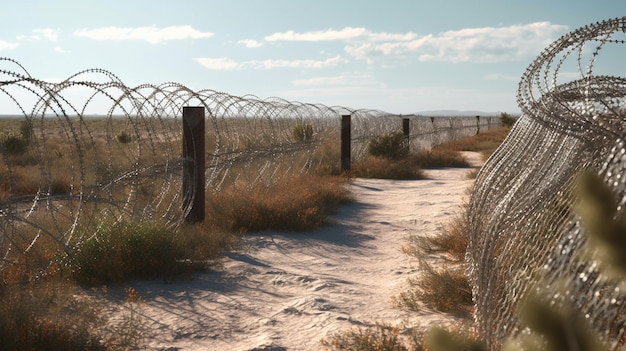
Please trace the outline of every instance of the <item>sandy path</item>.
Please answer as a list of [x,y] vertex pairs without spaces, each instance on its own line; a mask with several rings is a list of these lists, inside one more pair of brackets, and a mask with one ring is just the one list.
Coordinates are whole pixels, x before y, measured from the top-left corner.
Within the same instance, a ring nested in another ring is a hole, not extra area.
[[391,299],[403,290],[407,279],[418,272],[417,260],[402,253],[401,249],[409,235],[431,235],[457,211],[472,181],[467,179],[467,169],[427,170],[428,180],[407,181],[357,179],[349,186],[357,201],[339,209],[328,225],[314,232],[306,233],[266,232],[248,236],[242,249],[227,255],[219,271],[197,275],[191,280],[167,284],[159,282],[136,282],[132,284],[144,301],[140,308],[147,330],[147,348],[155,350],[322,350],[320,342],[328,333],[381,322],[425,327],[452,320],[433,312],[407,312],[392,308]]

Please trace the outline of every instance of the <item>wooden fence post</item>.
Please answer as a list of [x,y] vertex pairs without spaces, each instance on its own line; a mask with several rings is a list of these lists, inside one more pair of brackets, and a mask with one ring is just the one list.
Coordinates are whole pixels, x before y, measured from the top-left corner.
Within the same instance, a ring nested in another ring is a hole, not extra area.
[[476,133],[477,135],[480,134],[480,116],[476,116],[477,128],[477,133]]
[[402,123],[403,129],[404,140],[406,151],[409,152],[410,150],[410,122],[409,118],[403,118],[403,125]]
[[351,163],[351,115],[342,115],[341,128],[341,170],[348,172],[350,171]]
[[203,222],[205,215],[205,111],[204,107],[183,107],[183,155],[184,159],[183,166],[183,211],[186,211],[185,218],[186,222],[191,223]]

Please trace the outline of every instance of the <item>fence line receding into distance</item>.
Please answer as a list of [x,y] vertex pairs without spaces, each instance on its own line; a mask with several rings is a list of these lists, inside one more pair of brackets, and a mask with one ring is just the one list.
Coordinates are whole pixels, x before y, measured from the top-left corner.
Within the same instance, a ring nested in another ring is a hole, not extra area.
[[339,145],[342,115],[350,115],[352,120],[351,154],[354,161],[366,157],[368,140],[385,133],[402,131],[402,117],[411,119],[411,148],[418,149],[498,125],[497,117],[471,118],[434,118],[415,116],[399,116],[375,110],[362,110],[288,101],[278,98],[261,99],[252,95],[236,96],[211,90],[195,91],[179,83],[145,84],[134,87],[127,86],[113,73],[100,69],[83,70],[60,82],[52,83],[35,78],[18,62],[9,58],[0,58],[0,114],[5,114],[0,123],[0,271],[13,264],[45,259],[51,244],[69,251],[86,240],[96,237],[101,223],[126,218],[135,221],[158,220],[176,228],[189,213],[192,197],[193,187],[184,187],[189,194],[182,194],[184,162],[182,115],[185,106],[204,108],[206,125],[204,181],[208,196],[229,186],[253,187],[261,182],[273,182],[288,174],[309,172],[324,164],[340,165]]

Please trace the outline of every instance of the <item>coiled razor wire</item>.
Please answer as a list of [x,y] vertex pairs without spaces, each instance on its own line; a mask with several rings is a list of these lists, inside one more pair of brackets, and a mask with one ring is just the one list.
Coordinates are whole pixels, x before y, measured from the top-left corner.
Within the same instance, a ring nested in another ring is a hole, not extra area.
[[626,37],[626,16],[591,24],[565,35],[547,47],[523,74],[518,91],[518,102],[523,113],[506,140],[481,169],[474,187],[468,209],[471,231],[469,237],[467,259],[476,308],[475,317],[479,330],[492,350],[499,350],[506,339],[527,333],[517,318],[521,303],[528,293],[537,292],[553,305],[570,305],[579,310],[600,337],[614,350],[626,350],[626,292],[623,284],[605,278],[593,260],[587,260],[581,254],[587,240],[584,228],[574,209],[578,200],[574,181],[584,168],[600,175],[611,188],[619,204],[619,215],[624,216],[626,200],[626,73],[610,71],[616,67],[624,68],[623,62]]
[[[206,188],[209,195],[236,183],[242,191],[258,184],[273,182],[289,174],[311,172],[324,163],[339,165],[341,115],[352,115],[352,158],[357,161],[366,157],[368,141],[384,133],[401,132],[402,119],[396,115],[374,110],[361,110],[288,101],[280,98],[263,99],[250,95],[240,97],[212,90],[195,91],[181,84],[171,82],[159,85],[144,84],[133,88],[127,86],[113,73],[100,69],[84,70],[60,82],[54,83],[36,79],[18,62],[9,58],[0,58],[0,106],[12,112],[1,120],[0,143],[0,273],[15,264],[38,267],[53,262],[53,252],[61,248],[69,253],[86,241],[97,236],[102,223],[124,219],[135,221],[158,220],[174,228],[181,224],[189,208],[182,208],[186,194],[182,194],[183,172],[182,110],[185,105],[205,107],[206,125]],[[487,129],[498,124],[496,117],[470,118],[435,118],[404,116],[411,119],[411,146],[413,150],[431,146],[446,140],[476,133],[478,129]]]

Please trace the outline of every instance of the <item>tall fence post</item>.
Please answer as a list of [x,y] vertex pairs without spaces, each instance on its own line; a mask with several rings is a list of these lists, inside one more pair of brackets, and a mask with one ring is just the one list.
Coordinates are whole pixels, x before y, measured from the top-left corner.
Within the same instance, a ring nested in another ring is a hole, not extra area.
[[195,223],[204,221],[205,211],[205,113],[204,107],[183,107],[183,155],[184,159],[183,166],[183,210],[187,212],[184,219],[189,223]]
[[342,115],[341,128],[341,170],[346,172],[350,171],[351,163],[351,115]]
[[409,118],[403,118],[403,122],[402,124],[403,130],[404,140],[406,151],[410,151],[410,122]]
[[480,134],[480,116],[476,116],[477,129],[477,133],[476,133],[477,135]]

